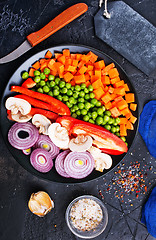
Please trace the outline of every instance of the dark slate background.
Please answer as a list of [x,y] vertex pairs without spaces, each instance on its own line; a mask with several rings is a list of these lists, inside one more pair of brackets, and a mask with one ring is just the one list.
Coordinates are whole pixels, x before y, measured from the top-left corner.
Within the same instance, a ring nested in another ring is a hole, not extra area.
[[[7,149],[0,134],[0,240],[49,240],[53,239],[60,240],[79,239],[73,235],[67,227],[64,218],[65,210],[69,203],[76,197],[83,194],[91,194],[100,198],[106,204],[109,215],[109,222],[107,227],[103,234],[96,239],[102,240],[106,239],[127,240],[133,239],[140,240],[150,240],[154,239],[147,231],[145,226],[140,222],[141,210],[141,206],[147,198],[149,193],[155,184],[156,165],[156,161],[149,153],[141,137],[138,133],[134,144],[124,160],[125,168],[129,166],[130,162],[139,161],[143,168],[148,168],[148,190],[146,194],[140,194],[137,200],[133,195],[130,205],[128,199],[130,198],[125,196],[123,202],[119,199],[115,197],[111,180],[114,175],[115,170],[98,180],[88,183],[73,185],[50,183],[33,176],[23,169],[16,161]],[[98,4],[98,0],[82,1],[87,3],[89,8],[87,12],[71,23],[19,58],[12,62],[0,66],[0,94],[1,96],[9,79],[16,69],[27,59],[36,53],[44,49],[61,44],[68,44],[72,43],[87,45],[99,49],[112,57],[121,65],[128,75],[137,92],[139,103],[139,111],[141,112],[143,107],[146,102],[152,99],[156,99],[156,82],[152,77],[148,77],[107,45],[95,36],[93,18],[99,9]],[[75,0],[43,0],[0,0],[0,57],[4,56],[20,45],[31,32],[37,31],[63,10],[72,5],[79,2]],[[41,190],[48,192],[55,202],[55,209],[44,218],[40,218],[30,213],[27,207],[27,203],[31,193],[35,192]],[[154,25],[156,25],[156,5],[155,0],[126,0],[123,2],[127,3]],[[99,194],[99,189],[103,192],[104,198],[103,200]],[[113,191],[105,191],[109,184]]]

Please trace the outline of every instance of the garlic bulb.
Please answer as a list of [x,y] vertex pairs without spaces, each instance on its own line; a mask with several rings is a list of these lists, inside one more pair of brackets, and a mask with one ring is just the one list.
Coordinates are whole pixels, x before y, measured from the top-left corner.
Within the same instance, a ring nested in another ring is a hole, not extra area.
[[54,208],[54,203],[51,199],[49,195],[46,192],[40,191],[36,193],[34,193],[32,194],[28,203],[28,206],[31,212],[40,217],[44,217],[47,213],[51,211],[52,208]]

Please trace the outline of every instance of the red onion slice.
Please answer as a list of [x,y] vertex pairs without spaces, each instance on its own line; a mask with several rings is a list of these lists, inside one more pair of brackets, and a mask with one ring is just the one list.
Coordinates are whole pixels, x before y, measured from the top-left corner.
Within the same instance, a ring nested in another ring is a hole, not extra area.
[[87,177],[92,171],[93,171],[95,163],[93,158],[91,154],[87,152],[72,152],[68,154],[64,161],[64,168],[67,174],[73,178],[79,179]]
[[30,161],[33,167],[40,172],[41,172],[45,173],[50,171],[52,169],[53,165],[53,163],[52,158],[50,153],[45,150],[41,148],[37,148],[39,149],[32,150],[34,151],[32,152],[30,157]]
[[[22,150],[27,149],[33,146],[36,142],[39,136],[39,134],[38,130],[34,125],[29,122],[25,123],[15,123],[10,129],[8,133],[8,140],[11,145],[16,148]],[[27,136],[23,138],[24,137],[20,137],[20,133],[23,132],[28,135]]]
[[34,148],[40,148],[44,149],[50,153],[53,160],[57,155],[58,155],[60,150],[59,147],[56,146],[51,140],[48,136],[44,135],[39,135],[39,137],[37,141],[34,146]]
[[57,156],[57,157],[55,161],[55,168],[58,173],[62,176],[67,178],[71,178],[70,177],[66,172],[64,168],[64,160],[66,157],[70,152],[70,150],[66,150],[62,152]]

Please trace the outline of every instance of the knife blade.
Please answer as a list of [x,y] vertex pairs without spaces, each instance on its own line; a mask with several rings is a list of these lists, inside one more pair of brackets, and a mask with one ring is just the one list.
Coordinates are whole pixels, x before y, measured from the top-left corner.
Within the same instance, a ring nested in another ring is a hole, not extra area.
[[0,64],[6,63],[16,59],[44,40],[60,29],[84,13],[88,10],[88,6],[84,3],[78,3],[68,8],[61,13],[57,16],[41,29],[39,31],[31,33],[31,34],[26,37],[27,39],[17,48],[13,51],[7,55],[1,58],[0,59]]

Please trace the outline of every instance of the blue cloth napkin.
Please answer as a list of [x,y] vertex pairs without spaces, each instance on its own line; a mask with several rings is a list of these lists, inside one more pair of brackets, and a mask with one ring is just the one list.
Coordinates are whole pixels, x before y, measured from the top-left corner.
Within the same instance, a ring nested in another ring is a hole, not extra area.
[[156,238],[156,188],[155,186],[147,201],[144,205],[142,209],[142,213],[141,222],[145,224],[149,233],[154,237]]
[[140,117],[139,131],[142,137],[145,142],[148,149],[151,155],[156,158],[156,100],[151,100],[153,101],[150,101],[145,105],[141,114]]

